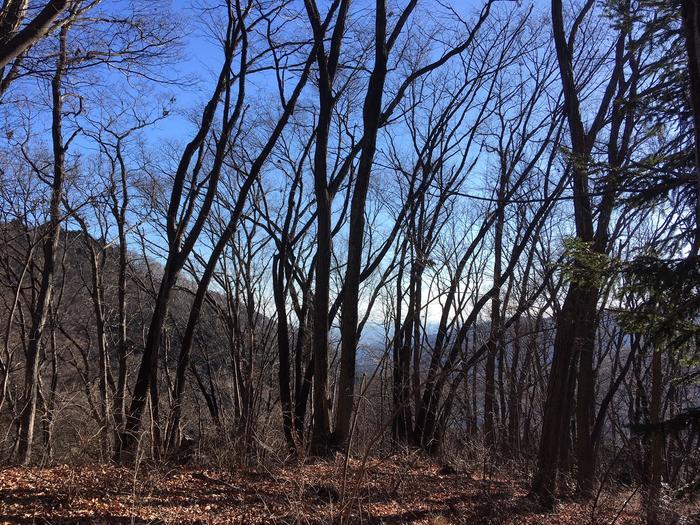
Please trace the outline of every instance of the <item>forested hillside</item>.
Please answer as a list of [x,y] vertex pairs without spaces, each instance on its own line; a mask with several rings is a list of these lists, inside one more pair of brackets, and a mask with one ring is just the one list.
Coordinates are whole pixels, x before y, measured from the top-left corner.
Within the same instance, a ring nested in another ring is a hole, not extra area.
[[3,0],[0,15],[0,464],[0,519],[12,522],[537,523],[690,523],[700,519],[700,323],[700,5],[694,0],[468,0]]

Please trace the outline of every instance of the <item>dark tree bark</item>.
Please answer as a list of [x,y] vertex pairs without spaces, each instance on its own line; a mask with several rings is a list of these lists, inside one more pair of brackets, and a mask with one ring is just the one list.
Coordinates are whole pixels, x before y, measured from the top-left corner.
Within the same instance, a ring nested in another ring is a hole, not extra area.
[[[332,231],[331,224],[333,191],[329,188],[327,163],[329,136],[336,99],[333,93],[333,86],[338,66],[349,4],[348,0],[337,0],[331,5],[326,22],[322,22],[315,0],[305,0],[306,11],[312,26],[318,72],[319,110],[316,131],[316,141],[313,164],[314,192],[316,198],[317,236],[317,249],[315,261],[316,276],[313,303],[313,322],[312,351],[314,366],[312,401],[313,405],[312,452],[318,455],[328,455],[331,446],[330,411],[328,396],[328,334],[330,319],[330,279],[332,244]],[[327,26],[337,8],[337,13],[328,53],[325,48]]]
[[[484,434],[487,446],[495,450],[497,443],[495,419],[496,390],[495,379],[496,356],[502,351],[501,344],[501,292],[500,287],[494,292],[491,302],[491,313],[490,317],[491,323],[485,369],[484,416]],[[497,196],[496,220],[494,224],[493,281],[500,282],[502,271],[503,233],[505,218],[505,204],[503,200],[508,180],[508,171],[504,158],[501,162]]]
[[365,223],[365,207],[376,147],[378,131],[381,123],[382,104],[389,52],[401,31],[403,26],[416,4],[416,0],[412,0],[403,11],[396,26],[387,40],[387,17],[385,0],[377,0],[375,6],[375,37],[374,41],[375,59],[374,67],[371,73],[363,107],[363,131],[362,148],[352,197],[347,251],[348,255],[343,292],[343,304],[341,314],[341,345],[340,368],[338,384],[338,404],[335,421],[334,436],[337,445],[344,446],[349,436],[354,399],[355,367],[358,337],[359,293]]
[[117,350],[118,362],[117,383],[114,398],[115,442],[122,431],[126,416],[127,364],[127,282],[128,252],[126,230],[126,216],[130,201],[127,177],[127,169],[121,149],[121,142],[118,138],[116,148],[116,156],[119,166],[119,184],[121,192],[119,198],[114,190],[110,193],[111,203],[111,209],[117,225],[118,235],[118,250],[119,256],[117,282],[117,332]]
[[[188,320],[178,360],[176,375],[173,411],[170,421],[168,447],[172,450],[176,445],[176,431],[179,426],[185,382],[185,373],[189,365],[190,353],[194,338],[194,334],[212,277],[224,250],[233,237],[253,184],[257,181],[261,171],[294,110],[297,101],[308,78],[312,60],[309,58],[297,84],[280,117],[263,148],[253,163],[249,172],[246,176],[237,196],[230,218],[210,255],[198,286]],[[228,144],[228,138],[243,106],[245,73],[241,73],[238,99],[232,117],[227,123],[217,147],[217,159],[214,169],[220,169]],[[241,70],[244,71],[247,54],[243,50],[241,58]],[[246,38],[242,37],[244,50],[247,45]]]
[[[2,10],[3,15],[0,19],[0,71],[13,60],[47,34],[55,20],[68,6],[69,0],[50,0],[33,19],[20,29],[27,6],[27,0],[7,0],[3,3]],[[6,34],[10,38],[5,38]]]
[[[682,9],[683,27],[685,38],[685,43],[688,60],[688,67],[690,90],[690,96],[693,114],[693,122],[695,142],[695,161],[696,193],[700,197],[700,6],[696,0],[682,0]],[[697,255],[700,253],[700,198],[696,197],[695,237],[693,249],[693,253]]]
[[40,287],[32,317],[26,360],[24,387],[21,403],[19,439],[16,458],[19,463],[26,464],[30,463],[34,433],[39,377],[39,364],[42,339],[49,312],[54,282],[55,256],[59,239],[62,219],[61,206],[64,191],[65,173],[65,155],[67,147],[63,135],[63,101],[62,82],[66,68],[66,42],[68,30],[65,25],[61,30],[59,38],[59,49],[56,67],[51,84],[52,106],[52,128],[53,174],[49,212],[49,221],[45,226],[46,230],[43,242],[43,264]]
[[[557,463],[563,452],[561,438],[567,428],[570,414],[564,402],[571,389],[572,373],[578,362],[576,408],[577,438],[576,442],[578,490],[583,497],[591,496],[595,470],[595,455],[592,436],[594,401],[593,353],[597,323],[598,284],[571,282],[562,309],[557,319],[552,365],[549,377],[537,471],[533,484],[533,491],[544,505],[552,505],[556,489]],[[593,209],[589,192],[589,168],[592,144],[607,119],[608,111],[622,75],[625,61],[624,50],[626,31],[621,29],[616,43],[614,68],[590,128],[586,132],[581,115],[579,96],[573,68],[572,45],[576,34],[577,23],[568,38],[565,32],[562,0],[552,0],[552,19],[554,40],[564,99],[564,111],[569,129],[571,144],[571,163],[573,175],[573,200],[575,229],[578,239],[587,243],[598,253],[608,253],[608,223],[612,212],[617,186],[615,177],[606,179],[605,193],[607,200],[598,208],[598,228],[594,232]],[[578,24],[594,5],[590,0],[583,7],[577,18]]]
[[[658,430],[651,435],[650,452],[650,474],[647,484],[647,499],[645,503],[646,517],[648,525],[656,525],[662,523],[659,513],[661,484],[663,469],[664,433]],[[651,380],[651,393],[649,407],[649,421],[651,425],[657,425],[661,422],[663,386],[662,381],[662,352],[658,349],[652,347]]]
[[[141,418],[149,396],[157,395],[157,385],[153,384],[157,378],[159,354],[164,323],[167,317],[170,298],[178,277],[200,234],[208,217],[216,193],[223,160],[223,151],[208,176],[208,183],[202,203],[192,227],[187,231],[194,210],[196,195],[191,195],[186,201],[184,214],[181,210],[186,181],[193,159],[197,158],[192,169],[198,173],[202,166],[198,154],[205,145],[206,138],[212,126],[221,97],[230,85],[230,71],[236,42],[233,37],[234,31],[233,8],[229,0],[228,5],[228,22],[224,53],[224,62],[211,98],[205,108],[196,134],[184,149],[175,174],[167,214],[168,254],[156,298],[132,399],[121,435],[115,448],[115,460],[122,461],[122,452],[133,454],[141,424]],[[157,414],[158,398],[150,400],[153,414]],[[157,422],[155,428],[158,434]]]

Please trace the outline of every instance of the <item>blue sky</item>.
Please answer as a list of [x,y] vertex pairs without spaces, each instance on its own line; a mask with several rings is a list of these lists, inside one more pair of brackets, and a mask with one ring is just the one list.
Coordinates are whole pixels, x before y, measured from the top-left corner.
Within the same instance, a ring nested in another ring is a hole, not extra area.
[[[182,85],[165,88],[164,93],[176,95],[176,103],[171,117],[158,125],[156,129],[150,131],[150,135],[161,139],[180,139],[188,137],[192,128],[186,115],[200,112],[211,92],[221,63],[222,54],[220,47],[212,38],[211,15],[202,10],[202,6],[212,4],[207,0],[171,0],[170,5],[173,12],[180,18],[184,32],[181,58],[173,65],[171,78],[183,81]],[[258,73],[248,78],[248,94],[256,98],[269,90],[272,95],[276,96],[276,87],[272,75]],[[484,4],[479,0],[448,0],[444,4],[449,5],[466,18]],[[356,0],[351,3],[351,10],[364,10],[370,8],[373,3],[368,0]],[[437,4],[436,0],[425,0],[419,3],[419,9],[423,9],[432,4]],[[317,0],[323,14],[330,2],[323,0]],[[393,4],[404,5],[406,0],[388,1],[390,13]]]

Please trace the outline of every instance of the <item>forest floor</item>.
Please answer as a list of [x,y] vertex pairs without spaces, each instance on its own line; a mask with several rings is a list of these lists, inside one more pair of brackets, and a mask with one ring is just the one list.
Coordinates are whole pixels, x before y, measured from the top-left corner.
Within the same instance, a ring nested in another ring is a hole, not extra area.
[[[596,504],[570,501],[558,504],[552,512],[546,512],[527,499],[527,485],[515,480],[451,471],[430,463],[395,459],[379,461],[371,460],[365,465],[353,460],[346,467],[339,461],[231,471],[157,467],[142,465],[137,469],[103,465],[77,467],[57,466],[50,468],[7,468],[0,470],[0,523],[296,523],[305,524],[342,523],[391,524],[418,523],[441,525],[456,523],[483,524],[577,524],[592,523],[641,524],[639,494],[631,489],[601,493]],[[681,522],[696,523],[692,518]]]

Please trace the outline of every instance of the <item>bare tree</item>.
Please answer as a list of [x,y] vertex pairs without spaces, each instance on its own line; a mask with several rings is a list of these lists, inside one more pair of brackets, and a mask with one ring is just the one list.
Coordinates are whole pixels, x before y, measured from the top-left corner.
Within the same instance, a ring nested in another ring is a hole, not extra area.
[[[573,203],[577,238],[588,244],[595,253],[606,254],[609,249],[609,226],[621,180],[615,167],[622,163],[626,154],[631,127],[622,125],[627,117],[622,101],[634,87],[637,74],[633,66],[631,72],[624,71],[631,58],[624,48],[630,30],[625,24],[618,29],[610,51],[614,60],[610,76],[604,86],[599,104],[594,110],[594,118],[586,131],[581,114],[580,86],[576,84],[573,53],[575,41],[581,25],[593,7],[593,2],[587,2],[578,13],[569,33],[565,32],[562,2],[555,0],[551,3],[554,39],[564,99],[564,110],[570,131],[573,178]],[[532,489],[544,503],[553,502],[558,462],[561,454],[567,455],[561,441],[570,416],[569,394],[573,391],[574,371],[578,370],[576,381],[577,457],[579,467],[577,471],[579,489],[583,495],[591,495],[595,470],[595,453],[591,433],[593,421],[594,394],[593,349],[596,331],[599,290],[596,285],[573,281],[570,285],[562,309],[557,318],[557,334],[545,408],[538,469]],[[601,187],[602,198],[595,207],[590,195],[591,156],[596,139],[610,118],[612,118],[608,150],[612,168]],[[625,3],[622,16],[627,16],[629,7]],[[594,225],[594,213],[598,223]]]
[[69,0],[51,0],[32,18],[25,23],[28,9],[28,0],[4,0],[0,17],[0,33],[4,35],[0,42],[0,72],[14,59],[15,60],[40,39],[48,34],[55,24],[56,20],[69,5]]

